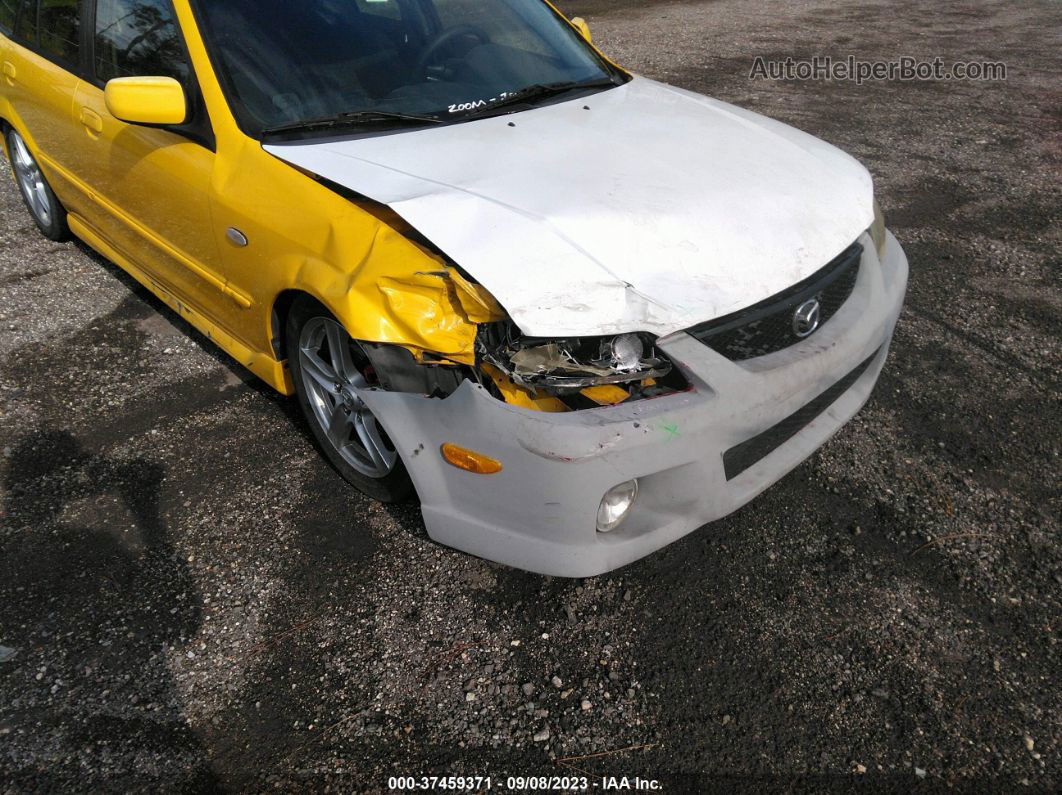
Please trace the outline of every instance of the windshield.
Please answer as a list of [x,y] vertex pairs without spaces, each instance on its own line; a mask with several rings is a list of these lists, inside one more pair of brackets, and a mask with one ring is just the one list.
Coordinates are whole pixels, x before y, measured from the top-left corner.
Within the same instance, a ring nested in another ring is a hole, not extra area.
[[198,1],[199,20],[238,121],[245,131],[257,137],[267,130],[348,114],[372,115],[377,123],[390,113],[460,122],[497,103],[512,102],[512,93],[527,91],[528,103],[547,101],[554,93],[540,89],[582,83],[598,86],[618,73],[542,0],[228,0],[224,2]]

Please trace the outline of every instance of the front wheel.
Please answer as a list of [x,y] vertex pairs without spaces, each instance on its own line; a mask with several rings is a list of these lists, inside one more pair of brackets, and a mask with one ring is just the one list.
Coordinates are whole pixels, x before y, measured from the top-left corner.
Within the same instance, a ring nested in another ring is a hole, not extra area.
[[361,491],[383,502],[398,502],[409,498],[413,491],[412,483],[391,439],[361,397],[362,393],[373,385],[365,374],[371,373],[367,357],[338,321],[323,306],[309,298],[297,300],[289,315],[287,330],[287,353],[301,409],[322,452],[343,477]]
[[38,164],[31,154],[24,140],[13,128],[7,132],[7,148],[15,178],[24,201],[40,231],[49,239],[58,242],[68,239],[70,234],[65,211],[47,182]]

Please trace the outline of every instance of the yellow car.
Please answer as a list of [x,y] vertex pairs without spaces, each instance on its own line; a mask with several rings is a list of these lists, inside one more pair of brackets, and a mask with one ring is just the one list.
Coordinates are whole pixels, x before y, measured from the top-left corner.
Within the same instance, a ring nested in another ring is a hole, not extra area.
[[72,233],[115,262],[272,387],[297,399],[325,456],[350,483],[382,501],[418,496],[430,537],[468,552],[533,571],[566,576],[592,576],[632,561],[745,504],[809,455],[863,405],[881,370],[905,293],[907,258],[882,221],[867,169],[823,141],[742,109],[627,73],[594,48],[586,26],[538,0],[0,0],[0,129],[17,184],[41,233],[57,241]]

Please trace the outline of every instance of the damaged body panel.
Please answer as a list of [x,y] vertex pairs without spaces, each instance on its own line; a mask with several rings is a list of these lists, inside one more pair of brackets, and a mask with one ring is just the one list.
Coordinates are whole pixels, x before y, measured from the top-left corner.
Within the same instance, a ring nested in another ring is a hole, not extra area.
[[375,137],[268,144],[266,150],[285,161],[386,204],[464,268],[497,299],[524,333],[540,337],[581,336],[642,332],[663,336],[746,307],[807,277],[850,245],[873,221],[872,181],[866,170],[847,154],[810,136],[750,112],[637,76],[626,84],[579,101],[563,102],[522,113]]
[[670,364],[660,359],[640,359],[633,368],[624,368],[606,360],[578,360],[569,347],[561,343],[552,342],[520,349],[509,357],[511,368],[506,373],[523,385],[533,388],[539,386],[555,390],[577,389],[638,381],[667,375],[671,368]]
[[[908,261],[891,235],[881,264],[871,246],[851,298],[820,332],[789,348],[764,357],[754,371],[729,360],[686,333],[660,343],[661,351],[689,376],[692,388],[653,400],[642,400],[588,411],[548,414],[503,403],[469,381],[444,400],[374,390],[364,399],[386,423],[416,485],[429,535],[438,542],[493,560],[540,573],[570,577],[594,576],[634,561],[741,507],[800,463],[848,421],[867,400],[885,360],[906,285]],[[601,496],[618,483],[636,478],[640,493],[620,528],[606,534],[595,530],[595,516]],[[445,442],[454,442],[503,462],[504,469],[485,483],[483,476],[457,470],[442,461],[436,450]],[[736,475],[725,461],[738,453],[747,458]],[[746,452],[751,439],[757,440],[753,456]]]
[[671,371],[671,364],[657,354],[650,342],[648,348],[642,336],[633,334],[601,338],[580,338],[545,341],[514,334],[510,324],[499,324],[502,330],[499,336],[497,327],[488,327],[481,332],[480,341],[484,359],[495,366],[515,382],[530,389],[546,389],[554,392],[575,391],[590,387],[638,382],[665,376]]
[[[308,257],[294,266],[290,275],[291,283],[319,296],[331,307],[338,307],[346,328],[354,338],[368,342],[396,344],[408,348],[420,361],[426,354],[471,366],[475,361],[475,345],[479,324],[501,320],[507,317],[493,297],[480,286],[465,279],[460,272],[437,255],[414,242],[390,226],[367,217],[349,228],[336,227],[328,231],[335,257]],[[346,239],[356,236],[360,228],[371,233],[368,244]],[[347,261],[341,270],[331,263],[342,260],[345,252]],[[360,250],[362,255],[356,259],[351,254]]]

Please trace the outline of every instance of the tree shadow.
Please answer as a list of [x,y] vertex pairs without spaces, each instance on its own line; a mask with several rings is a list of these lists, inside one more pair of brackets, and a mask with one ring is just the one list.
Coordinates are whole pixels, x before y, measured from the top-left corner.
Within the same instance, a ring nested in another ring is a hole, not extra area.
[[86,450],[69,431],[37,431],[20,439],[11,452],[5,484],[4,533],[0,540],[0,616],[6,643],[22,650],[14,664],[4,668],[0,688],[9,706],[3,719],[13,728],[20,747],[7,758],[7,782],[16,789],[110,788],[119,779],[124,789],[159,785],[200,790],[216,786],[205,751],[183,716],[164,652],[193,638],[202,620],[201,601],[186,563],[176,555],[158,504],[166,468],[152,461],[96,455]]

